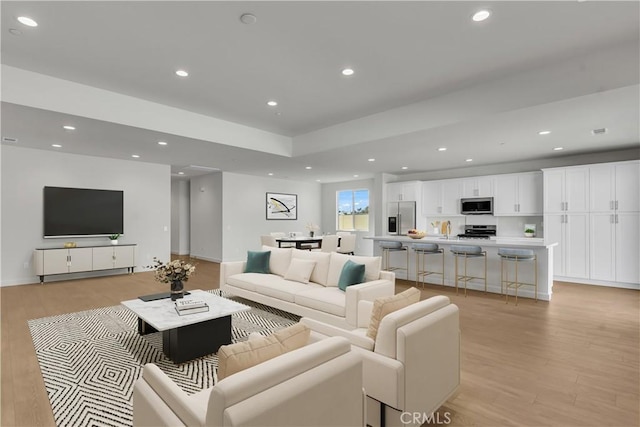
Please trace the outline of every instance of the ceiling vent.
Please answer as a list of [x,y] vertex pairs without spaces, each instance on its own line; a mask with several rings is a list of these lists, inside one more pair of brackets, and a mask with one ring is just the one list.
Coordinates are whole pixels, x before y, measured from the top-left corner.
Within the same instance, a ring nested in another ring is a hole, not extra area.
[[593,129],[592,132],[593,135],[599,135],[607,133],[607,129],[605,128],[601,128],[597,129]]
[[221,169],[211,167],[195,165],[190,165],[182,169],[185,170],[189,170],[198,171],[209,172],[218,171]]
[[2,142],[13,143],[17,143],[18,141],[18,139],[16,138],[6,137],[2,137]]

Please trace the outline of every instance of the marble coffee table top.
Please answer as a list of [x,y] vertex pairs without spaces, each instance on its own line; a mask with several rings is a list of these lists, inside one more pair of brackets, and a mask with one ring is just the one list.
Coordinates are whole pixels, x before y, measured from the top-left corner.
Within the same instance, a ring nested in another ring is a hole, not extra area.
[[169,298],[146,302],[138,299],[123,301],[121,303],[136,314],[140,318],[157,330],[162,331],[173,329],[183,326],[227,316],[238,312],[250,310],[250,307],[225,298],[220,297],[211,293],[200,290],[192,290],[189,295],[184,296],[184,300],[204,300],[209,306],[210,311],[183,315],[178,315],[175,309],[175,303]]

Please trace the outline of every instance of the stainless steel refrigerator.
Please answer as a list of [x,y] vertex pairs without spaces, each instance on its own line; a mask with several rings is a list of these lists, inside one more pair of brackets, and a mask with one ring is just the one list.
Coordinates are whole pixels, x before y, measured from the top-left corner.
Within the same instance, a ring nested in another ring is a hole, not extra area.
[[394,235],[406,235],[409,230],[416,227],[416,201],[401,201],[399,202],[389,202],[387,208],[387,234]]

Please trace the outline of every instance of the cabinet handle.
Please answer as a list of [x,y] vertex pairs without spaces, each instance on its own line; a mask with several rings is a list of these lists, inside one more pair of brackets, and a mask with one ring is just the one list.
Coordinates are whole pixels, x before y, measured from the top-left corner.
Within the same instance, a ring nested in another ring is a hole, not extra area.
[[618,214],[615,214],[615,223],[618,224]]
[[565,202],[565,210],[568,211],[568,202],[569,201]]
[[517,212],[517,204],[514,204],[514,212]]
[[568,215],[565,214],[565,223],[568,223]]
[[613,210],[614,208],[614,202],[612,201],[610,201],[610,210]]
[[615,203],[615,209],[618,210],[618,200],[616,200]]
[[518,202],[517,206],[518,208],[518,212],[520,212],[520,205]]
[[610,216],[610,223],[613,224],[614,222],[614,216],[612,213]]

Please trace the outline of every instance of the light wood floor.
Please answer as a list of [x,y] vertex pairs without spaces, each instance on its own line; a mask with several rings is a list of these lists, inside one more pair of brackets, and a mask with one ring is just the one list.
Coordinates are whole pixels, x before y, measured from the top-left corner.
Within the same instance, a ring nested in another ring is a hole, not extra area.
[[[460,308],[462,339],[462,373],[460,390],[441,409],[441,420],[445,419],[444,412],[448,412],[453,425],[520,426],[639,426],[640,379],[639,372],[640,293],[636,291],[562,283],[555,283],[552,303],[521,300],[517,308],[511,301],[507,306],[498,295],[470,292],[469,297],[458,296],[449,288],[429,285],[422,293],[423,298],[439,294],[448,295]],[[152,272],[136,274],[1,288],[1,426],[53,426],[54,422],[27,325],[26,320],[118,304],[122,300],[164,291],[164,285],[154,282]],[[197,273],[186,285],[186,289],[213,289],[218,287],[219,264],[198,261]],[[397,292],[406,289],[412,282],[398,281]]]

